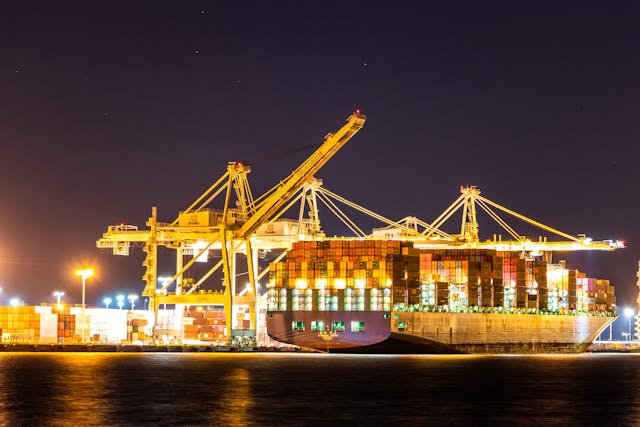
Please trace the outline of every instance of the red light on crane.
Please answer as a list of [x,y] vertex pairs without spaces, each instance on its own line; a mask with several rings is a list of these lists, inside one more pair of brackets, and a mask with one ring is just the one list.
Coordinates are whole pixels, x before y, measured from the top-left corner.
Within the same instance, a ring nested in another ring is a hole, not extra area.
[[356,109],[355,112],[356,115],[360,115],[361,111],[360,109]]

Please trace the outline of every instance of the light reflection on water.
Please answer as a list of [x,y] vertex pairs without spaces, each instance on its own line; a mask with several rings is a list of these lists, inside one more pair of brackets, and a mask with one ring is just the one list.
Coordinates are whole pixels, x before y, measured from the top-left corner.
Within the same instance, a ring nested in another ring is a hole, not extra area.
[[0,425],[14,426],[195,425],[321,425],[344,424],[369,425],[409,423],[423,425],[636,425],[640,417],[640,355],[502,356],[368,356],[360,355],[163,353],[159,354],[93,353],[0,353]]

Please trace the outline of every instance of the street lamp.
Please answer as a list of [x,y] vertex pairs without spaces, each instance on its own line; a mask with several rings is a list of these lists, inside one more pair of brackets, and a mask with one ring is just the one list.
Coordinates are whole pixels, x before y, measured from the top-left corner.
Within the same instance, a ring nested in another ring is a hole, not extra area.
[[57,297],[57,304],[60,305],[61,299],[61,297],[65,295],[65,293],[60,291],[54,291],[53,294],[53,296]]
[[130,294],[128,297],[128,299],[130,302],[131,306],[131,310],[134,310],[135,305],[135,301],[138,299],[138,296],[134,294]]
[[105,304],[107,310],[109,307],[109,305],[112,301],[113,300],[109,297],[107,297],[103,299],[103,303]]
[[76,275],[80,276],[82,280],[82,310],[81,314],[82,328],[82,342],[85,342],[85,332],[86,328],[85,319],[85,289],[86,279],[94,275],[94,271],[90,268],[85,269],[79,269],[75,271]]
[[61,303],[61,297],[64,296],[65,293],[60,291],[54,291],[53,294],[57,299],[57,304],[56,306],[58,310],[62,310],[63,306]]
[[[160,276],[162,277],[158,277],[158,280],[161,284],[164,289],[161,294],[165,296],[168,294],[168,289],[164,288],[173,278],[169,276]],[[166,311],[166,303],[167,302],[163,303],[163,310]],[[156,293],[159,294],[159,290],[156,290]]]
[[124,305],[124,295],[120,295],[122,294],[116,296],[117,304],[118,308],[121,310]]
[[16,307],[20,304],[20,298],[16,297],[14,297],[9,301],[11,306]]
[[628,331],[627,336],[629,337],[629,341],[633,341],[633,335],[631,329],[631,318],[632,318],[634,314],[634,309],[628,307],[624,309],[624,314],[628,319]]

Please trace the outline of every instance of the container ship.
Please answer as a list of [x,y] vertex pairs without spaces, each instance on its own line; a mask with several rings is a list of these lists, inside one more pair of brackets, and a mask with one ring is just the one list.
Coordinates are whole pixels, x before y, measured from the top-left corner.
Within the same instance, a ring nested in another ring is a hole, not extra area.
[[284,343],[326,351],[356,351],[381,345],[397,343],[411,343],[414,352],[495,353],[572,353],[584,351],[616,316],[614,289],[607,280],[588,278],[585,273],[567,267],[564,262],[555,263],[517,251],[502,251],[490,249],[420,249],[410,241],[379,239],[356,240],[342,239],[328,239],[319,241],[299,241],[288,251],[285,260],[271,264],[267,304],[267,332],[271,338]]

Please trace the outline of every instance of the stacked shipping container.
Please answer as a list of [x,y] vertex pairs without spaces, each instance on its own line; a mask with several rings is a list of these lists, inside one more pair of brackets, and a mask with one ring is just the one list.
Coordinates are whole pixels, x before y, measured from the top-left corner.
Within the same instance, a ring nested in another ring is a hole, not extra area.
[[419,303],[418,283],[419,275],[419,253],[410,243],[386,240],[327,240],[295,242],[285,261],[271,264],[268,305],[270,311],[310,311],[314,310],[327,311],[390,311],[391,299],[403,300],[407,304]]
[[[548,264],[542,259],[524,258],[520,252],[468,249],[417,250],[411,243],[391,240],[327,240],[295,242],[285,261],[271,264],[270,287],[268,301],[268,311],[335,311],[390,310],[389,295],[395,311],[429,306],[456,311],[474,307],[499,307],[516,309],[602,311],[611,310],[614,302],[613,289],[607,282],[590,291],[591,304],[585,303],[583,279],[592,285],[600,282],[580,276],[582,282],[577,286],[578,271],[565,268],[564,263]],[[578,294],[581,302],[578,306]]]
[[226,325],[224,311],[220,310],[209,310],[202,307],[186,307],[183,319],[183,340],[189,340],[212,341],[225,341],[227,338]]
[[52,307],[52,312],[58,315],[57,324],[57,331],[58,341],[63,343],[74,339],[75,335],[76,325],[76,316],[71,314],[70,315],[70,310],[68,305],[57,305]]
[[2,306],[0,309],[0,328],[2,331],[2,341],[34,342],[40,340],[40,315],[35,312],[35,307],[31,306],[9,306],[11,307]]

